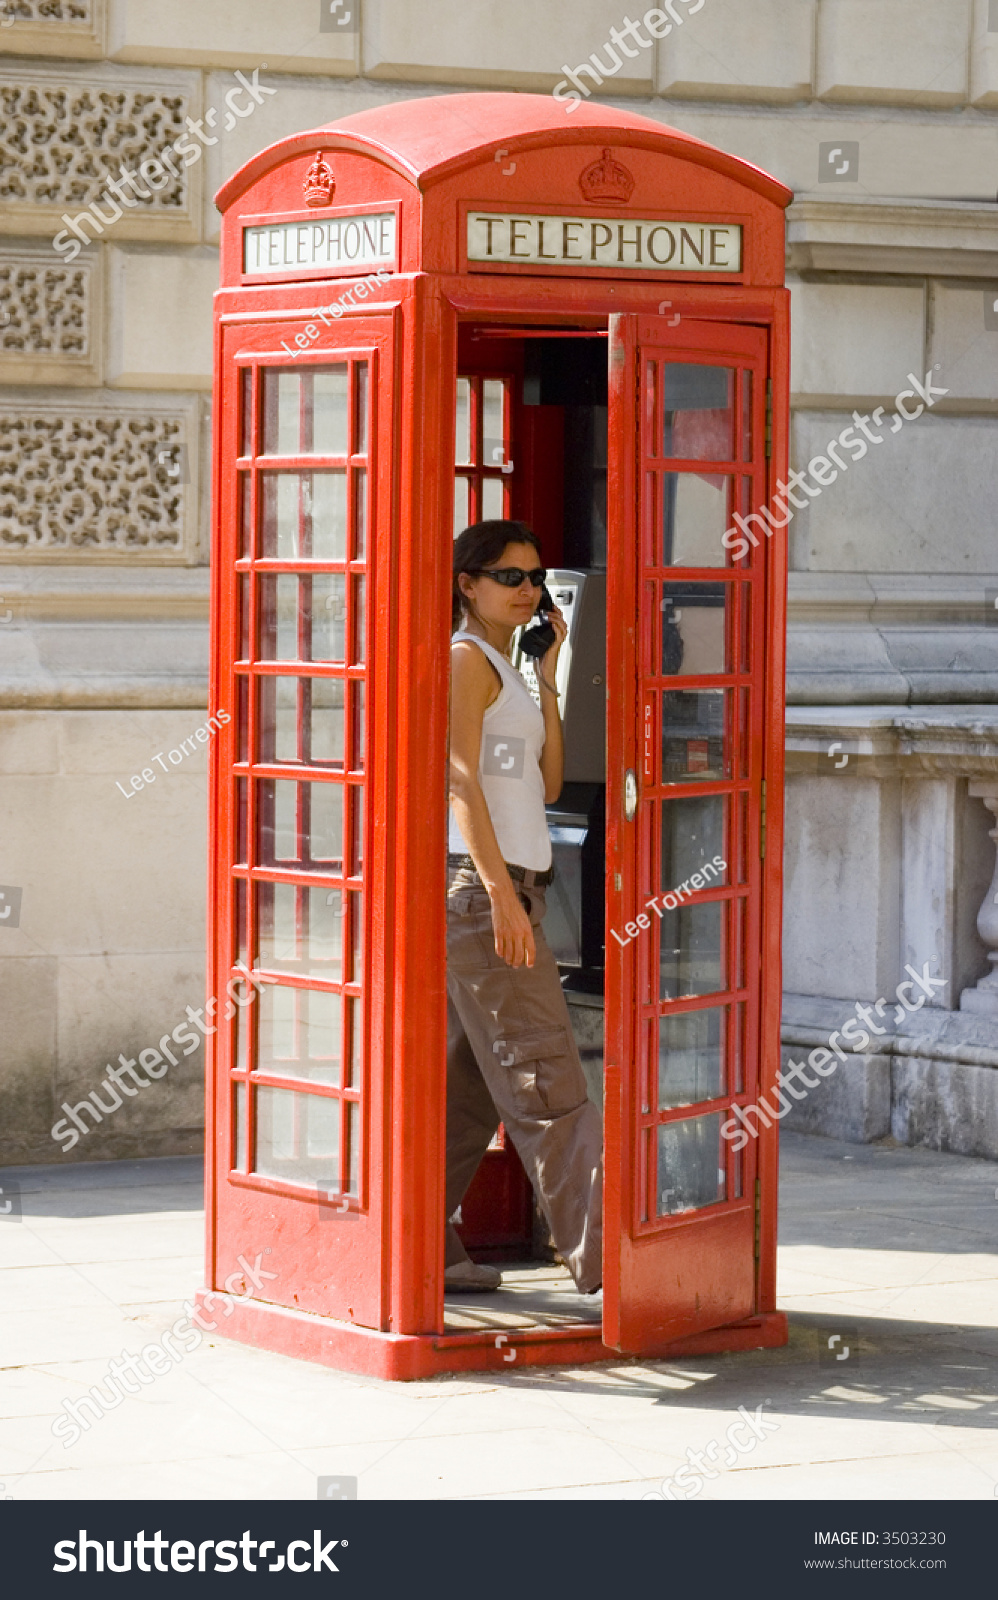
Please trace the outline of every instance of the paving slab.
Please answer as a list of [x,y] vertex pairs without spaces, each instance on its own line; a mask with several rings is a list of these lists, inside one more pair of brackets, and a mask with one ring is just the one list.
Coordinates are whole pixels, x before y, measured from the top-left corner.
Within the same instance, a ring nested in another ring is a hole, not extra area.
[[[998,1164],[893,1145],[858,1146],[796,1134],[783,1134],[779,1289],[792,1332],[786,1349],[666,1362],[621,1358],[595,1366],[495,1371],[396,1385],[330,1370],[209,1336],[174,1368],[93,1421],[68,1448],[51,1431],[62,1407],[104,1383],[110,1359],[160,1340],[202,1278],[201,1165],[191,1157],[0,1170],[21,1185],[23,1218],[0,1223],[0,1491],[17,1499],[313,1499],[319,1475],[355,1474],[361,1499],[646,1499],[651,1517],[670,1499],[995,1499],[998,1473]],[[534,1305],[558,1322],[581,1305],[557,1268],[513,1269],[509,1292],[448,1302],[448,1316],[465,1325],[519,1325]],[[741,1454],[725,1444],[746,1414],[767,1419],[762,1437]],[[713,1476],[690,1468],[715,1441]]]

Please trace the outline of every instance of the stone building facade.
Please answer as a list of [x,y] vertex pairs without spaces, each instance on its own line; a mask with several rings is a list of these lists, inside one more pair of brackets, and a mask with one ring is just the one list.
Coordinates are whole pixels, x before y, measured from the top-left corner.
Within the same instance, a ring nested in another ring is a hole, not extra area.
[[[60,1159],[50,1131],[60,1111],[98,1085],[110,1060],[135,1058],[203,1002],[206,702],[211,300],[217,277],[216,188],[253,152],[281,136],[381,103],[461,86],[557,93],[567,110],[589,91],[708,140],[767,169],[795,189],[786,242],[794,308],[794,466],[801,471],[858,417],[881,415],[879,443],[797,511],[791,524],[785,1047],[795,1060],[864,1004],[884,1031],[792,1113],[797,1124],[865,1140],[887,1137],[998,1158],[998,992],[986,981],[998,935],[993,827],[998,810],[998,548],[994,476],[998,453],[998,0],[669,0],[669,34],[612,41],[631,16],[609,0],[284,0],[0,0],[0,805],[2,816],[0,1163]],[[200,1145],[200,1051],[79,1139],[70,1159],[185,1152]],[[893,998],[909,967],[946,982],[911,1014]]]

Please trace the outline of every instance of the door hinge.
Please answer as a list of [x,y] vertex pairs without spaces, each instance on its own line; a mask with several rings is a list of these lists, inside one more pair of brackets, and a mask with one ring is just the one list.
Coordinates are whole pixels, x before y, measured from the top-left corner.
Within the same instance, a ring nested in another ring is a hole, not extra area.
[[761,1258],[761,1180],[757,1177],[755,1181],[755,1205],[754,1228],[754,1259],[757,1266]]
[[759,847],[760,859],[765,859],[766,851],[767,811],[767,782],[763,780],[761,786],[760,827]]

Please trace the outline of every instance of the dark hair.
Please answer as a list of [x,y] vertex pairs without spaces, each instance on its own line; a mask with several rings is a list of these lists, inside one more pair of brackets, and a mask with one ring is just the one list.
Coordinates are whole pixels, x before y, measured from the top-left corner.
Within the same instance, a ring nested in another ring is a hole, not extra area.
[[512,543],[529,543],[536,549],[539,561],[541,552],[539,539],[525,523],[518,521],[495,519],[476,523],[464,529],[454,542],[452,602],[452,633],[457,631],[467,602],[458,585],[458,576],[462,573],[470,573],[499,561],[506,547]]

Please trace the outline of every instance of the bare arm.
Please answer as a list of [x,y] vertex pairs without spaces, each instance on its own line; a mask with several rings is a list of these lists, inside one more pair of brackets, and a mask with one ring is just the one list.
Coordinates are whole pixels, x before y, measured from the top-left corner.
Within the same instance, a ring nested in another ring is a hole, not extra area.
[[534,965],[535,947],[530,921],[505,866],[478,776],[483,720],[486,709],[498,697],[497,672],[480,649],[468,641],[452,645],[452,678],[449,777],[450,803],[464,839],[490,897],[496,952],[511,966]]

